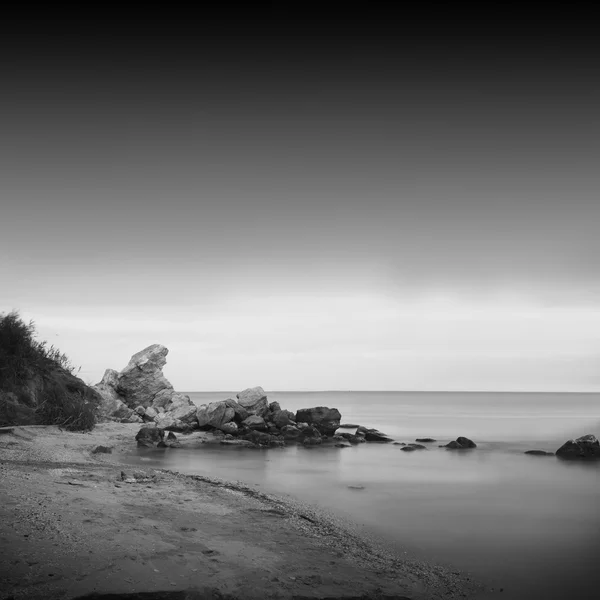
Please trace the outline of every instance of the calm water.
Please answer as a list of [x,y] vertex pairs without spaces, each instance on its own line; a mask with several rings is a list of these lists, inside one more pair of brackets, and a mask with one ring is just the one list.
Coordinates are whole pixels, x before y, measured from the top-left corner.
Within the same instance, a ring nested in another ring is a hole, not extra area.
[[[600,464],[565,463],[553,457],[533,457],[522,454],[526,449],[556,450],[565,440],[591,432],[600,437],[600,394],[495,394],[477,393],[271,392],[268,396],[290,410],[313,406],[338,407],[343,421],[379,428],[399,441],[412,441],[417,437],[432,437],[444,443],[462,434],[476,441],[478,449],[467,452],[451,452],[432,444],[430,450],[407,453],[390,444],[365,444],[347,449],[290,447],[263,451],[205,445],[195,449],[160,452],[141,450],[138,457],[144,464],[245,482],[281,494],[289,494],[337,511],[389,540],[399,551],[470,572],[476,577],[503,591],[502,598],[568,598],[600,586]],[[190,393],[197,404],[234,397],[234,393]],[[364,490],[349,490],[348,485],[364,486]]]

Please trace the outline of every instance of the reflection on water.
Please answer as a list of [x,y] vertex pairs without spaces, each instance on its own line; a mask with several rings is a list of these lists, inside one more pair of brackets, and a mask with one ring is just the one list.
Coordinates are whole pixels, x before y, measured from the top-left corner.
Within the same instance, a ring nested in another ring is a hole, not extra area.
[[[465,570],[504,589],[502,598],[569,598],[600,585],[597,563],[600,556],[600,464],[563,462],[555,457],[524,456],[523,450],[536,448],[554,451],[566,438],[563,432],[575,428],[570,436],[593,432],[592,425],[600,420],[600,407],[589,396],[565,408],[564,397],[546,408],[537,396],[525,407],[514,398],[504,407],[495,406],[493,414],[503,413],[504,417],[486,425],[485,408],[470,416],[465,404],[458,406],[463,414],[459,425],[442,417],[434,418],[436,405],[444,415],[452,410],[444,394],[439,394],[429,403],[418,394],[412,405],[404,396],[401,409],[378,400],[379,413],[371,413],[374,404],[340,406],[339,398],[318,398],[311,404],[338,405],[345,419],[377,427],[406,442],[429,434],[443,442],[464,434],[478,442],[478,449],[454,453],[431,444],[429,450],[406,453],[391,444],[365,444],[347,449],[290,447],[280,449],[254,450],[206,444],[194,449],[140,450],[134,458],[146,465],[252,483],[267,491],[292,495],[339,512],[389,540],[399,550]],[[539,412],[535,435],[517,438],[514,432],[525,430],[519,414],[531,414]],[[310,405],[305,398],[296,398],[301,404],[279,399],[283,407],[297,408]],[[569,414],[558,420],[553,411]],[[426,427],[422,419],[422,414],[430,415]],[[482,432],[492,434],[487,438],[477,435]],[[347,486],[361,486],[365,489],[351,489]]]

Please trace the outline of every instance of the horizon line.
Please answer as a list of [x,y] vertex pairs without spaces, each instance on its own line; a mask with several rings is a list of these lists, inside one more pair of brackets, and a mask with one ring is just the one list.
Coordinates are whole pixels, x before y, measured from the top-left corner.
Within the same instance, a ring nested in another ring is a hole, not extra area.
[[[582,390],[477,390],[445,390],[441,389],[423,390],[394,390],[396,389],[384,390],[352,389],[307,389],[285,390],[280,389],[278,390],[265,390],[266,393],[409,393],[413,394],[434,393],[457,394],[512,394],[516,393],[527,394],[600,394],[600,390],[580,391]],[[232,393],[232,390],[182,390],[182,393]]]

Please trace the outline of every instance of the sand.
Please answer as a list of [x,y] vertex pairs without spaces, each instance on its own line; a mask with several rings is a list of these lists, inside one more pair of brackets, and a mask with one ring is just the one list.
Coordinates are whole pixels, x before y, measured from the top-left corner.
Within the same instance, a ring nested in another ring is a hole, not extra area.
[[[139,424],[99,424],[92,433],[68,433],[53,427],[18,427],[0,437],[0,599],[13,598],[67,599],[92,594],[130,594],[144,592],[169,592],[168,598],[410,598],[414,600],[473,597],[482,589],[465,575],[394,554],[377,540],[366,538],[345,521],[310,506],[258,492],[249,486],[158,470],[124,466],[121,461],[135,448],[134,437]],[[113,447],[112,454],[92,454],[97,445]]]

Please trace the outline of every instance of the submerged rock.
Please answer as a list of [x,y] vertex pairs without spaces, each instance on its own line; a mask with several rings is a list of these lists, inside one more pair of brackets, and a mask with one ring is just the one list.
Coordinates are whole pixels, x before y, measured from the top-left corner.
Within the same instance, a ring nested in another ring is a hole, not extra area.
[[523,453],[527,455],[544,456],[554,456],[554,452],[548,452],[540,450],[528,450],[530,451],[526,451]]
[[339,436],[347,440],[352,444],[355,444],[366,443],[366,440],[364,436],[361,436],[345,432],[339,432],[339,430],[337,434],[336,432],[336,436]]
[[418,438],[414,441],[421,443],[432,443],[437,441],[436,439],[430,438]]
[[600,459],[600,443],[594,435],[588,434],[576,439],[568,441],[556,451],[556,456],[562,459],[593,460]]
[[338,409],[326,407],[314,407],[310,408],[301,409],[296,412],[295,419],[297,423],[306,423],[317,428],[322,435],[333,436],[340,425],[341,415]]
[[455,440],[450,442],[444,446],[439,447],[445,447],[449,449],[468,449],[477,447],[473,441],[466,437],[460,436]]
[[355,435],[363,435],[367,442],[393,442],[393,439],[388,436],[384,433],[376,429],[368,429],[363,427],[359,427]]

